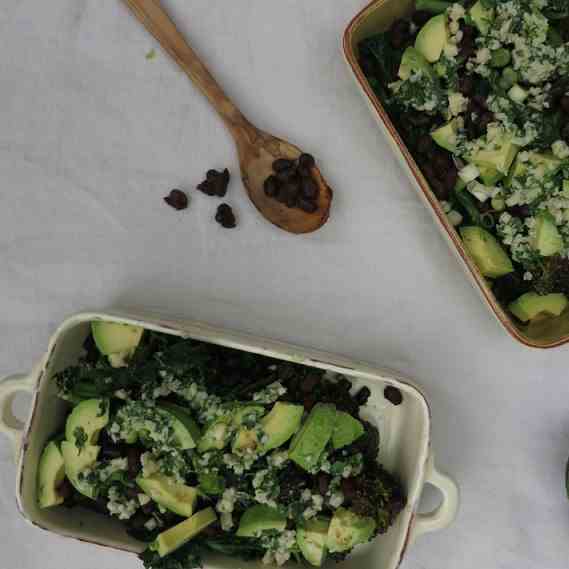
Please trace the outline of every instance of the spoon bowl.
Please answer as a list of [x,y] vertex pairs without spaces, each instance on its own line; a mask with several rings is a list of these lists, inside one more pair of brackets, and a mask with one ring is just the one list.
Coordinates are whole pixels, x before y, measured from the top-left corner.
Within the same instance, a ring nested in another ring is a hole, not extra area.
[[300,149],[288,142],[271,135],[259,129],[250,123],[236,106],[227,96],[201,60],[178,30],[158,0],[124,0],[134,15],[159,42],[163,48],[178,64],[208,99],[225,123],[235,142],[239,158],[242,179],[248,195],[259,212],[269,221],[280,228],[291,233],[299,234],[310,233],[320,228],[328,220],[333,194],[317,166],[312,168],[312,177],[318,189],[318,193],[315,201],[317,208],[314,212],[308,213],[299,208],[290,208],[264,193],[264,184],[267,178],[273,174],[273,163],[277,158],[296,159],[303,153]]

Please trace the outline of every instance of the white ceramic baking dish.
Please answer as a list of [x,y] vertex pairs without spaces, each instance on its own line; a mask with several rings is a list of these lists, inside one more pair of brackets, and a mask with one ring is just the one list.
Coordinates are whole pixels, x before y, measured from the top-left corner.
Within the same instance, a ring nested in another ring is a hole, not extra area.
[[[118,521],[87,510],[58,508],[44,510],[38,509],[36,497],[36,479],[38,460],[46,441],[63,428],[67,405],[57,398],[52,375],[78,360],[92,320],[105,320],[129,323],[164,333],[191,338],[297,363],[347,375],[357,389],[366,384],[373,393],[365,410],[367,418],[379,427],[381,436],[380,461],[400,477],[408,496],[408,505],[388,533],[358,551],[345,565],[347,569],[395,569],[401,561],[407,548],[419,535],[444,528],[452,522],[458,512],[459,492],[455,482],[435,469],[431,445],[430,410],[424,395],[409,381],[380,370],[335,356],[208,326],[201,323],[181,321],[177,322],[113,312],[80,314],[65,321],[54,334],[45,355],[29,375],[13,376],[0,383],[0,430],[12,440],[18,465],[16,494],[18,507],[23,517],[35,526],[62,536],[133,553],[141,552],[143,545],[128,536]],[[15,393],[26,391],[33,394],[31,413],[25,426],[17,423],[12,415],[11,406]],[[417,509],[423,488],[428,482],[442,492],[442,500],[436,511],[418,514]],[[391,405],[383,396],[384,389],[388,384],[402,391],[404,402],[398,406]],[[204,560],[208,568],[229,569],[235,565],[233,559],[213,556]],[[241,562],[240,567],[255,566]]]
[[526,345],[535,348],[553,348],[569,343],[569,310],[559,317],[533,321],[525,326],[514,319],[498,302],[488,281],[484,277],[466,250],[458,233],[448,220],[441,206],[383,106],[368,82],[358,62],[358,45],[363,39],[388,29],[396,19],[409,15],[413,10],[416,0],[374,0],[354,17],[344,32],[342,47],[345,59],[360,91],[378,123],[384,135],[401,163],[413,186],[433,217],[442,234],[492,313],[512,337]]

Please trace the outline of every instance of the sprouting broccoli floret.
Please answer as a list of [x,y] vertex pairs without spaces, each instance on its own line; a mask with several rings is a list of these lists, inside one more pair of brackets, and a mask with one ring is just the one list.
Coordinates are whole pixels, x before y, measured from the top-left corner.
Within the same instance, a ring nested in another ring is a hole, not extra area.
[[376,463],[367,467],[361,475],[355,478],[351,500],[351,509],[359,515],[373,517],[377,522],[377,533],[385,533],[394,522],[398,514],[402,511],[406,504],[406,498],[401,485],[398,480],[381,466]]

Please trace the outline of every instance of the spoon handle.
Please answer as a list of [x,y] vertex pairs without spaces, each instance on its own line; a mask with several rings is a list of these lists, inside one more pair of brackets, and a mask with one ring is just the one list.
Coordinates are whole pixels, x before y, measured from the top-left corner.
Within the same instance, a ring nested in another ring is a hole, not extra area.
[[163,48],[177,63],[202,92],[217,111],[235,137],[239,131],[250,129],[251,125],[225,93],[201,60],[179,31],[162,6],[160,0],[124,0],[134,15],[155,38]]

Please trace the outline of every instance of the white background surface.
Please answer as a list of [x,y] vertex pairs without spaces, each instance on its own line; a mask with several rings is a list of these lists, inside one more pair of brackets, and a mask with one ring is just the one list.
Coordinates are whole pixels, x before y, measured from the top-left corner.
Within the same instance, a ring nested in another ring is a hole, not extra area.
[[[86,308],[143,307],[337,352],[396,369],[417,379],[430,398],[434,417],[434,444],[439,465],[460,480],[464,500],[459,518],[452,529],[420,539],[403,565],[407,569],[566,569],[569,565],[569,503],[563,494],[563,469],[569,450],[569,349],[534,352],[514,343],[494,321],[465,277],[405,178],[364,105],[340,56],[339,45],[342,30],[364,0],[169,0],[166,4],[228,91],[253,122],[314,152],[336,192],[332,218],[324,229],[310,237],[289,236],[264,222],[247,200],[240,184],[233,145],[219,120],[188,81],[161,52],[150,62],[144,56],[155,44],[117,0],[4,1],[0,3],[0,375],[27,370],[42,353],[55,326],[67,315]],[[28,527],[17,515],[14,498],[14,472],[5,438],[0,441],[0,567],[14,569],[111,569],[140,567],[135,558],[62,540]],[[190,210],[179,213],[165,206],[160,199],[174,186],[192,191],[208,168],[228,166],[234,175],[228,198],[240,219],[238,230],[225,231],[212,221],[217,201],[194,192]]]

